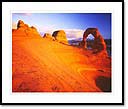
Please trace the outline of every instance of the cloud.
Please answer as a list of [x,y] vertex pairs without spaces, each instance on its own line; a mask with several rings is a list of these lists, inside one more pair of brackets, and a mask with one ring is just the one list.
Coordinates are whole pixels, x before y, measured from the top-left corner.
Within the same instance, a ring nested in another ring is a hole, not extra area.
[[80,29],[65,29],[66,35],[67,33],[67,38],[82,38],[83,36],[84,30]]
[[80,29],[66,29],[60,28],[56,28],[54,27],[56,26],[52,25],[49,27],[41,27],[39,30],[40,32],[45,33],[50,33],[52,35],[53,32],[59,30],[64,30],[66,34],[68,39],[73,38],[82,38],[83,36],[84,30]]
[[30,13],[22,13],[27,16],[33,15]]
[[12,22],[12,29],[17,29],[17,24],[14,22]]
[[27,16],[31,16],[33,14],[31,13],[14,13],[12,14],[18,15]]

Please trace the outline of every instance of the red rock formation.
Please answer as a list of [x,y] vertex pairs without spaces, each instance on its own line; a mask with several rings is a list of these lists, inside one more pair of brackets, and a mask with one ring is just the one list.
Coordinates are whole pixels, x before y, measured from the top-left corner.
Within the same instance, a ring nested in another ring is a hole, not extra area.
[[14,30],[13,28],[12,32],[14,36],[28,36],[30,37],[33,36],[40,36],[40,35],[35,27],[33,26],[30,27],[21,20],[19,20],[17,24],[17,29]]
[[25,24],[24,23],[22,20],[19,20],[17,24],[17,29],[23,27],[24,27]]
[[86,43],[86,38],[87,38],[89,34],[91,34],[95,37],[93,47],[92,48],[98,52],[101,51],[106,50],[106,45],[103,37],[100,33],[97,28],[89,28],[87,29],[86,29],[85,33],[84,31],[83,39],[82,43],[85,48],[87,48]]
[[55,40],[53,36],[52,38],[52,35],[48,33],[45,33],[43,37],[44,38],[46,38],[50,40]]
[[31,31],[36,32],[37,32],[37,29],[33,26],[31,26],[30,29]]
[[66,44],[68,44],[68,41],[66,37],[66,33],[62,30],[60,30],[53,32],[52,36],[56,39],[54,40],[57,40],[59,42]]
[[[79,49],[78,47],[69,46],[59,43],[55,41],[50,41],[44,38],[42,38],[37,34],[36,36],[36,30],[34,27],[30,27],[27,29],[24,28],[24,23],[20,21],[18,28],[20,29],[13,30],[12,37],[12,91],[13,93],[18,92],[29,92],[31,93],[36,92],[40,93],[41,92],[72,92],[70,93],[77,92],[97,92],[106,91],[111,92],[111,59],[104,57],[103,56],[103,52],[101,52],[97,54],[91,54],[93,53],[83,49]],[[63,31],[56,31],[53,35],[56,39],[57,40],[66,42],[67,41],[65,32]],[[47,38],[48,34],[46,34]],[[35,37],[39,36],[39,38]]]

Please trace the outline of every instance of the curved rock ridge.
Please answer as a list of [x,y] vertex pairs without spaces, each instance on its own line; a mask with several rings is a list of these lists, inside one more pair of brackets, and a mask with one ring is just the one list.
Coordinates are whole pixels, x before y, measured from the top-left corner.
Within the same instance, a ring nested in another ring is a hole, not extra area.
[[40,36],[40,35],[37,30],[34,26],[29,27],[27,23],[26,25],[22,20],[19,20],[17,24],[17,29],[13,29],[12,31],[13,35],[18,36],[30,36],[28,37],[34,36],[32,37]]
[[56,30],[58,31],[54,31],[52,35],[55,39],[56,40],[59,42],[66,44],[68,44],[68,42],[65,31],[63,30]]
[[96,50],[98,52],[105,50],[106,50],[106,44],[103,37],[100,33],[98,29],[96,28],[87,28],[83,35],[83,39],[82,44],[84,47],[85,48],[87,48],[86,39],[90,33],[91,34],[93,35],[95,39],[94,38],[94,43],[92,47],[92,49]]

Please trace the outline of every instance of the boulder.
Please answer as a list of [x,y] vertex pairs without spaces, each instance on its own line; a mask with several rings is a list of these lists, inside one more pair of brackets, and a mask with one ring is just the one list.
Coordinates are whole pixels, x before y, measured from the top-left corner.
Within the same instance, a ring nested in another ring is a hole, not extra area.
[[52,35],[48,33],[45,33],[43,37],[44,38],[50,39],[51,40],[55,40],[53,36],[52,38]]
[[64,30],[60,30],[53,32],[52,36],[56,39],[54,40],[57,40],[59,42],[66,44],[68,44],[68,39],[67,41],[66,32],[65,34]]
[[32,33],[35,34],[39,34],[37,30],[34,26],[32,26],[29,28]]
[[33,26],[30,27],[32,31],[37,31],[37,29]]

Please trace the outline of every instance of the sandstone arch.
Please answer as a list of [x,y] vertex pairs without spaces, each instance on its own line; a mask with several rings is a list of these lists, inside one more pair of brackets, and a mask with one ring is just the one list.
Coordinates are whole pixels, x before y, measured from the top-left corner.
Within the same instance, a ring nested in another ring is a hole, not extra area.
[[86,49],[87,47],[86,39],[90,33],[91,34],[94,36],[94,43],[92,49],[99,51],[106,50],[106,44],[103,37],[102,36],[97,28],[90,28],[86,29],[86,31],[84,32],[83,39],[82,43],[83,41],[83,45]]

